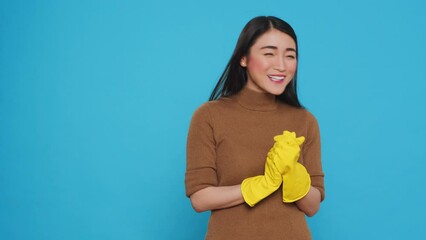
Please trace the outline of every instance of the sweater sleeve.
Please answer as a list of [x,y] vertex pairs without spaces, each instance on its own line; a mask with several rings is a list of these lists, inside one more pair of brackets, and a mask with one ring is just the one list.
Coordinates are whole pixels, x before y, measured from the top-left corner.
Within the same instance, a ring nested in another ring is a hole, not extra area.
[[302,152],[304,160],[304,165],[310,175],[311,179],[311,185],[318,189],[321,194],[321,201],[323,201],[325,197],[324,178],[324,174],[322,169],[321,156],[321,151],[320,134],[319,127],[317,121],[313,115],[309,113],[307,121],[307,140],[302,148]]
[[207,103],[203,105],[194,112],[190,125],[187,140],[186,163],[185,185],[186,189],[186,194],[188,197],[200,190],[209,186],[217,186],[216,163],[216,154],[213,124],[211,118]]

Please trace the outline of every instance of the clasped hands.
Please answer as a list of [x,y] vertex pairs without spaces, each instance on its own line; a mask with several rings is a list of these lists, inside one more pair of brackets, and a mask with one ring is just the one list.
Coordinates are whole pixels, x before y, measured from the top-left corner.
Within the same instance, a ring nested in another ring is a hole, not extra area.
[[260,201],[265,198],[278,189],[281,184],[283,184],[282,190],[283,194],[283,202],[288,203],[294,202],[304,197],[310,189],[311,181],[310,177],[305,167],[301,164],[298,161],[300,154],[300,147],[306,139],[302,136],[297,138],[295,132],[284,131],[283,134],[274,137],[275,143],[268,153],[266,159],[264,175],[261,175],[244,179],[241,185],[241,189],[244,200],[248,205],[252,207]]

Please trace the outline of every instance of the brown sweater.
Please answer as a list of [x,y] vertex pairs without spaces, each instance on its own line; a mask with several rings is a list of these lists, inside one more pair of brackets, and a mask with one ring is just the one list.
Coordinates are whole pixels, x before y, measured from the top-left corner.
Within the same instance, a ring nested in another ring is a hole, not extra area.
[[[306,110],[296,108],[280,102],[276,102],[274,95],[259,93],[245,88],[237,94],[205,103],[194,112],[188,135],[187,150],[187,167],[185,179],[187,197],[208,186],[227,186],[240,184],[245,178],[263,174],[266,156],[274,142],[273,137],[287,130],[296,132],[296,136],[303,136],[307,139],[303,145],[299,161],[305,166],[311,177],[312,185],[320,190],[322,201],[324,197],[324,176],[321,165],[319,128],[316,119]],[[289,239],[294,240],[311,238],[304,213],[299,210],[294,203],[282,203],[282,192],[281,188],[252,208],[246,204],[242,204],[229,208],[211,211],[206,239],[215,240],[222,240]]]

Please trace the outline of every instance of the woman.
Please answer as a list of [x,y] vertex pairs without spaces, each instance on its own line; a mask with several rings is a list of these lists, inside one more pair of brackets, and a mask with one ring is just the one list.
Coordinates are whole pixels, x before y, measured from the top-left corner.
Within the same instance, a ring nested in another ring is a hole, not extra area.
[[[276,17],[256,17],[247,23],[240,35],[234,52],[225,70],[211,95],[210,100],[195,111],[191,123],[188,135],[187,150],[186,192],[196,212],[211,211],[206,239],[311,239],[310,233],[304,215],[313,216],[319,209],[320,202],[324,199],[324,175],[322,169],[320,155],[320,137],[317,121],[299,102],[296,89],[298,50],[296,34],[289,24]],[[281,185],[283,191],[277,191]]]

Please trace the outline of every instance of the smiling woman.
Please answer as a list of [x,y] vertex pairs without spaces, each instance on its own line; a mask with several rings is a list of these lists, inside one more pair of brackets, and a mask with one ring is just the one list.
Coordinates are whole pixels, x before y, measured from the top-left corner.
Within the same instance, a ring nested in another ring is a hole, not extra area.
[[[282,20],[275,17],[258,17],[251,20],[242,31],[233,54],[224,72],[212,93],[209,101],[196,110],[191,121],[187,143],[186,194],[197,212],[212,211],[205,239],[310,239],[311,235],[304,216],[313,216],[319,209],[320,202],[324,199],[324,176],[321,163],[319,128],[315,117],[301,106],[296,92],[297,68],[297,38],[291,26]],[[282,191],[276,191],[282,186]]]
[[280,95],[293,78],[296,71],[297,65],[295,42],[289,35],[275,29],[271,29],[258,38],[255,44],[250,49],[249,54],[241,59],[241,66],[246,68],[247,74],[247,87],[252,90],[259,92],[266,92],[275,95]]

